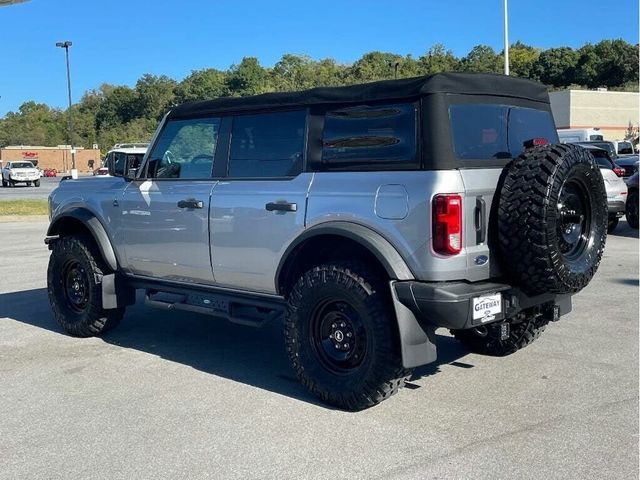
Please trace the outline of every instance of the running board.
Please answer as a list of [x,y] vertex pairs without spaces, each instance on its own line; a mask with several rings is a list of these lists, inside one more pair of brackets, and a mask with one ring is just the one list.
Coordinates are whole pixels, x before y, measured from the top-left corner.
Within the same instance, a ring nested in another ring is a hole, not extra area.
[[283,304],[277,304],[273,302],[245,298],[239,299],[235,297],[221,294],[203,293],[198,292],[192,293],[171,293],[147,289],[145,293],[145,305],[166,310],[180,310],[226,318],[230,322],[247,326],[260,327],[284,314],[285,308]]

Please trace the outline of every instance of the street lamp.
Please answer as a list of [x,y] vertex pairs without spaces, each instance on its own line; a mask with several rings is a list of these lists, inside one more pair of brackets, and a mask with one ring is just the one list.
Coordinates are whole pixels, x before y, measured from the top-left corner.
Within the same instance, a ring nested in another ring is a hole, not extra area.
[[77,173],[75,161],[75,149],[73,145],[73,139],[72,134],[73,130],[72,115],[71,106],[72,108],[71,82],[70,77],[69,54],[69,49],[72,45],[72,41],[66,41],[62,42],[57,42],[56,47],[65,48],[66,63],[68,92],[68,140],[70,147],[72,163],[72,168],[71,172],[72,178],[77,178]]
[[508,76],[509,74],[509,51],[508,28],[508,0],[503,0],[504,8],[504,74]]

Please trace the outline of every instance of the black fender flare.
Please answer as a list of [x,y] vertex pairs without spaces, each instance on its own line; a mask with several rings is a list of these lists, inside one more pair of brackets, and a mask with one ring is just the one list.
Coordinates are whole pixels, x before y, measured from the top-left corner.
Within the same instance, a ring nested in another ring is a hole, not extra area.
[[415,278],[409,267],[393,245],[380,234],[368,227],[359,224],[343,221],[331,221],[316,225],[307,229],[294,240],[286,249],[277,268],[275,278],[275,284],[278,288],[281,274],[288,259],[297,247],[307,240],[320,235],[330,235],[341,236],[357,242],[377,258],[391,279],[396,280],[411,280]]
[[52,220],[47,231],[47,237],[63,236],[65,232],[60,230],[62,221],[66,218],[72,218],[79,221],[89,230],[97,245],[104,260],[112,271],[118,271],[118,261],[110,238],[107,233],[105,228],[95,214],[86,209],[78,207],[62,212],[54,218]]

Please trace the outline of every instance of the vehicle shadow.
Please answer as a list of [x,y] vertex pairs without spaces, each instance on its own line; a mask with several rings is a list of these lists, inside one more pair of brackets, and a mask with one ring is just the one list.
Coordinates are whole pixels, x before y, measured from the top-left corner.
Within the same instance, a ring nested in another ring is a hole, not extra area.
[[632,238],[639,238],[639,230],[631,228],[626,221],[621,220],[617,228],[612,232],[608,234],[611,236],[623,237]]
[[[319,401],[298,382],[290,368],[284,344],[281,322],[275,321],[261,328],[247,327],[209,316],[183,312],[168,312],[144,306],[140,295],[135,306],[129,307],[121,325],[99,338],[107,343],[148,353],[170,361],[184,364],[204,372],[246,384],[327,408],[331,408]],[[30,325],[64,335],[62,328],[56,323],[50,310],[46,288],[0,294],[0,318],[8,318]],[[456,360],[468,354],[453,338],[437,335],[439,359],[435,363],[415,369],[412,381],[438,373],[442,364],[457,364]],[[410,384],[409,388],[418,388],[415,384]],[[458,364],[467,368],[467,364]]]

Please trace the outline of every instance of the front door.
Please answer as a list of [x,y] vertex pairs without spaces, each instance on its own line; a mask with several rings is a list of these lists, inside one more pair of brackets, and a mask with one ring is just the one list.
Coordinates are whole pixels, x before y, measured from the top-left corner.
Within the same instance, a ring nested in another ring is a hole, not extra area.
[[162,129],[145,165],[140,179],[130,183],[125,191],[121,202],[122,230],[127,269],[134,274],[175,281],[210,284],[214,282],[209,249],[209,210],[211,194],[216,182],[212,178],[212,168],[220,123],[220,118],[205,118],[184,120],[168,120]]

